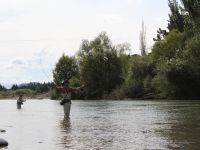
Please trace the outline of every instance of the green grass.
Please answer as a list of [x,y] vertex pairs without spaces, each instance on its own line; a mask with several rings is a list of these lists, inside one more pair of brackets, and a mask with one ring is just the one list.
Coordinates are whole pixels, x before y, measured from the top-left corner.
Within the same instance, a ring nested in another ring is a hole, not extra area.
[[29,97],[33,97],[37,95],[38,94],[34,91],[29,89],[17,89],[19,90],[14,90],[0,91],[0,99],[11,99],[9,98],[13,99],[11,98],[16,98],[20,95],[22,94],[24,96]]

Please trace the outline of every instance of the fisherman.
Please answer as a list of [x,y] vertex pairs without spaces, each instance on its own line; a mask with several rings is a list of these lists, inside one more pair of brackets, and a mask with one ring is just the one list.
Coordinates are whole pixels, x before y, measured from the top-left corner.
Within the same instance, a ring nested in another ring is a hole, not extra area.
[[63,98],[60,103],[62,105],[63,105],[65,117],[68,118],[69,118],[70,114],[71,102],[71,93],[74,92],[82,90],[80,89],[83,88],[83,85],[79,87],[75,88],[69,87],[69,82],[70,81],[66,80],[62,83],[62,86],[57,86],[55,83],[56,88],[63,94]]
[[23,105],[23,102],[27,101],[23,99],[23,95],[19,95],[19,97],[17,101],[17,109],[21,109],[21,105]]

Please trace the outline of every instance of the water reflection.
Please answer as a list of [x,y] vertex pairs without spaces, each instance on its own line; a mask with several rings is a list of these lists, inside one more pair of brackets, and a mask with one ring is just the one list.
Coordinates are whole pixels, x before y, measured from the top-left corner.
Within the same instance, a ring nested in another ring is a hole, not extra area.
[[62,139],[61,137],[61,141],[60,145],[61,145],[65,148],[70,148],[72,144],[72,139],[73,141],[71,134],[71,122],[70,118],[68,118],[64,117],[63,121],[62,119],[60,123],[61,128],[61,132],[64,132],[62,133],[63,135]]
[[63,130],[67,133],[70,133],[71,131],[71,122],[70,118],[68,118],[64,117],[64,118],[61,122],[61,126]]
[[182,102],[173,102],[171,101],[159,106],[159,110],[160,114],[164,114],[165,118],[165,119],[160,122],[158,131],[157,132],[159,135],[168,139],[168,146],[166,146],[170,149],[198,149],[200,146],[199,139],[200,141],[200,126],[199,121],[200,123],[200,116],[199,118],[200,111],[199,102],[186,102],[188,101]]
[[1,134],[1,138],[6,139],[9,143],[8,149],[15,150],[33,150],[37,149],[62,150],[68,149],[73,150],[95,150],[99,149],[114,150],[118,150],[147,149],[199,149],[200,145],[199,140],[200,142],[200,102],[185,101],[74,101],[72,106],[71,117],[70,119],[63,118],[63,111],[60,106],[56,101],[44,100],[46,101],[29,101],[23,109],[23,111],[16,110],[15,101],[0,101],[0,127],[8,131],[4,134]]

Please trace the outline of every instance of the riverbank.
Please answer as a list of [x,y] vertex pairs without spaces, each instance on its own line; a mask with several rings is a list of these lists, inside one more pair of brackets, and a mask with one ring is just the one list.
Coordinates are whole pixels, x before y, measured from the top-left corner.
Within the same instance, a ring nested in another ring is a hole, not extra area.
[[25,100],[26,98],[37,99],[49,99],[50,97],[50,92],[40,93],[38,93],[32,90],[28,89],[20,89],[18,90],[14,90],[0,91],[0,100],[3,99],[17,99],[20,94],[24,95]]
[[[17,99],[21,93],[23,95],[26,100],[26,98],[33,99],[51,99],[52,96],[50,91],[48,92],[38,93],[32,90],[28,89],[17,89],[19,90],[14,90],[0,91],[0,100],[4,99]],[[129,100],[127,99],[136,100],[154,100],[158,99],[155,94],[151,93],[147,93],[145,94],[135,98],[121,97],[117,95],[105,96],[100,99],[98,99],[100,98],[92,99],[93,100],[101,100],[101,99],[108,100],[114,100],[112,99],[119,100]],[[84,98],[76,97],[76,95],[72,95],[73,99],[86,99]],[[62,98],[62,96],[56,95],[55,100],[58,99]]]

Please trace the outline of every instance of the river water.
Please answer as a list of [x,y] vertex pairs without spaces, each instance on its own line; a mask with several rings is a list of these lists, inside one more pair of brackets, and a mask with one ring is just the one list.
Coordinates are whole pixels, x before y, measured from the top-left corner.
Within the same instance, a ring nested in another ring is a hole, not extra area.
[[60,106],[58,101],[44,100],[29,100],[23,104],[21,111],[16,109],[16,101],[12,100],[0,100],[0,128],[7,131],[4,133],[0,133],[0,138],[4,138],[9,142],[9,146],[3,149],[14,150],[63,150],[67,149],[78,150],[110,150],[159,149],[200,149],[200,101],[72,101],[71,114],[70,120],[64,119],[62,107]]

